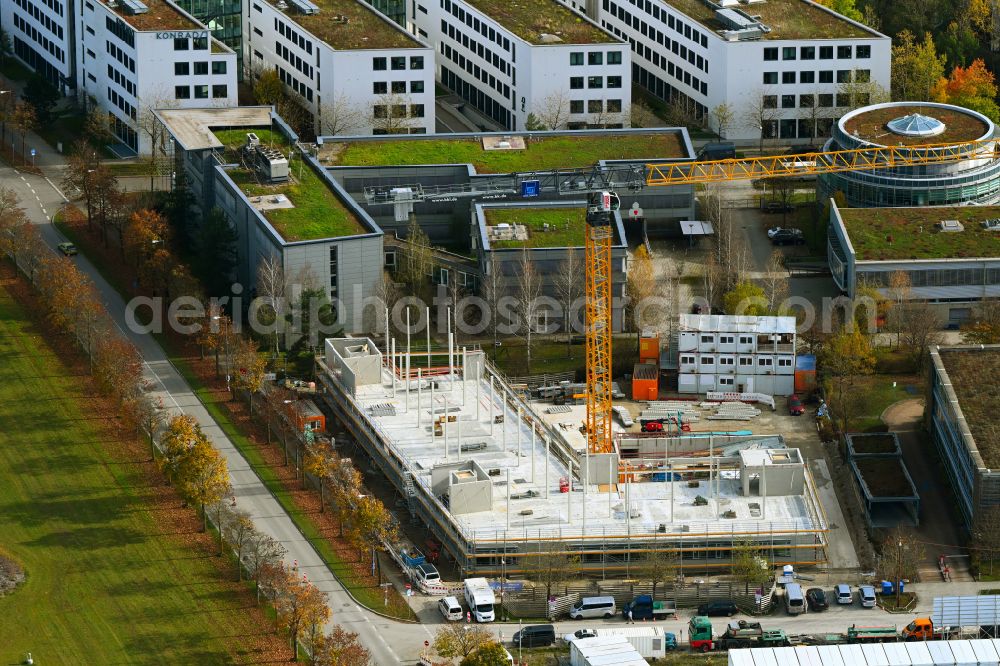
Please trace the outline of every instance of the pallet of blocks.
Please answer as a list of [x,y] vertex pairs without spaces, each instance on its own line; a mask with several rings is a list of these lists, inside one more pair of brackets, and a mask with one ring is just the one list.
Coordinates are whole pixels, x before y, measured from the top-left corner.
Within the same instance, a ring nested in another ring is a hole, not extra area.
[[719,404],[716,408],[715,412],[707,417],[708,420],[726,420],[749,421],[759,416],[761,412],[753,406],[738,402],[726,402]]

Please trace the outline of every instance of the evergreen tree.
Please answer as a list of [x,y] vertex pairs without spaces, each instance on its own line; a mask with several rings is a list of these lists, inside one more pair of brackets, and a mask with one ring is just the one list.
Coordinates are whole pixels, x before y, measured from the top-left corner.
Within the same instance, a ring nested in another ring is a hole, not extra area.
[[233,225],[219,208],[212,208],[200,226],[197,237],[195,263],[199,275],[209,296],[218,296],[228,293],[233,271],[236,265],[237,257],[235,244],[238,239],[238,235]]

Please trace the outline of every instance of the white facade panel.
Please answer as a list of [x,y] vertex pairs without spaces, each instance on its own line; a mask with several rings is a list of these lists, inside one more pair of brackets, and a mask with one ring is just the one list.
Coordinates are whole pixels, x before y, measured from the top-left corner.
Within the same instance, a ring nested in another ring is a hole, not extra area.
[[[435,132],[433,49],[413,41],[413,47],[402,49],[336,49],[295,22],[294,14],[282,11],[263,0],[248,0],[245,4],[243,35],[245,47],[245,59],[252,74],[275,67],[286,88],[312,116],[317,134],[367,135],[386,133],[431,133]],[[389,22],[386,18],[372,11],[372,19]],[[404,107],[401,114],[395,116],[393,107]]]
[[4,0],[0,5],[0,24],[10,39],[13,55],[56,86],[62,94],[72,94],[77,84],[75,66],[74,35],[76,27],[73,9],[75,4],[62,0]]
[[1000,666],[1000,657],[991,639],[974,639],[969,641],[969,644],[975,654],[977,662],[980,666]]
[[[237,105],[236,53],[211,38],[207,28],[171,31],[137,30],[124,18],[97,0],[86,0],[82,6],[77,32],[80,36],[77,47],[81,90],[109,115],[110,127],[120,142],[136,153],[148,154],[154,146],[146,120],[156,108],[193,108],[215,106],[225,107]],[[174,10],[199,26],[195,19],[173,5]],[[164,150],[163,140],[157,137],[155,149]]]
[[[628,126],[628,114],[631,104],[631,71],[628,45],[621,41],[591,44],[549,43],[542,44],[530,43],[502,24],[470,4],[451,0],[426,0],[422,4],[410,3],[410,20],[414,34],[436,46],[438,81],[464,98],[480,112],[510,131],[524,130],[529,116],[533,114],[551,129],[580,129],[588,126],[619,127]],[[544,3],[536,11],[545,12]],[[589,22],[581,14],[578,21]]]
[[[831,120],[843,114],[845,106],[837,106],[838,71],[864,70],[871,79],[887,91],[890,84],[890,39],[872,31],[870,37],[831,39],[761,39],[746,41],[728,41],[667,2],[630,2],[626,0],[603,0],[599,6],[599,22],[614,34],[633,42],[634,81],[664,99],[679,96],[693,105],[696,114],[711,117],[709,111],[721,104],[727,104],[735,110],[745,109],[767,96],[774,98],[774,119],[763,131],[767,137],[806,138],[823,135]],[[806,132],[800,98],[804,95],[831,95],[829,105],[817,109],[826,122],[817,130]],[[726,139],[751,140],[761,137],[761,128],[737,118],[724,133]],[[820,47],[833,47],[832,58],[819,59]],[[841,58],[837,47],[849,47],[851,58]],[[784,59],[785,48],[795,49],[796,59]],[[799,58],[803,49],[814,49],[812,59]],[[820,72],[832,72],[832,79],[821,78]],[[568,6],[581,7],[583,3],[567,0]]]

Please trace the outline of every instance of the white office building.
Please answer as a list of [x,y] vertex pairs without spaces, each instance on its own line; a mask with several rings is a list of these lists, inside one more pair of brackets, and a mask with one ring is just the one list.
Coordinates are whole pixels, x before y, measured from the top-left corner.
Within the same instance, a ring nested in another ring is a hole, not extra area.
[[435,128],[433,50],[417,41],[399,26],[358,0],[294,0],[270,2],[266,0],[247,0],[244,4],[244,59],[253,81],[263,70],[276,69],[286,88],[312,116],[317,134],[361,135],[382,134],[433,133]]
[[79,69],[80,92],[93,100],[108,113],[110,127],[120,143],[121,152],[148,154],[152,148],[166,150],[165,143],[150,136],[152,111],[158,108],[188,108],[218,106],[233,106],[237,104],[236,53],[210,36],[208,29],[168,0],[82,0],[78,25],[77,58]]
[[874,82],[887,91],[890,85],[890,38],[808,0],[564,0],[571,7],[585,11],[609,31],[632,44],[632,79],[661,99],[678,101],[692,116],[707,117],[713,130],[719,129],[710,111],[726,103],[734,115],[723,131],[724,139],[742,140],[765,138],[802,139],[828,135],[832,121],[849,109],[868,104],[866,86],[848,86],[849,82]]
[[773,395],[791,395],[794,391],[794,374],[796,339],[796,323],[794,317],[766,317],[719,315],[681,315],[678,337],[678,392],[683,393],[703,393],[711,391],[740,392],[755,392]]
[[583,16],[552,0],[541,0],[537,5],[517,7],[503,0],[416,0],[410,4],[411,31],[436,47],[438,80],[506,130],[525,130],[529,114],[533,114],[546,129],[620,128],[629,126],[628,117],[631,104],[631,82],[628,45]]
[[58,0],[3,0],[0,4],[0,24],[10,38],[13,52],[17,58],[58,88],[63,95],[70,94],[77,88],[73,46],[74,25],[73,4]]

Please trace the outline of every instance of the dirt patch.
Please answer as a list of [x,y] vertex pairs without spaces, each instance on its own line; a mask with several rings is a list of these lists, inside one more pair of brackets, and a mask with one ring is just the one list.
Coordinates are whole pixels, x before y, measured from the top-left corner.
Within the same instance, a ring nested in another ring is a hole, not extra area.
[[894,453],[898,450],[898,445],[895,436],[888,434],[858,435],[851,434],[851,444],[855,452],[861,454]]
[[0,598],[11,592],[17,587],[25,581],[26,577],[24,570],[19,563],[12,558],[6,555],[0,554]]
[[904,474],[901,461],[897,458],[873,458],[869,459],[859,459],[854,461],[865,483],[874,497],[908,497],[913,495],[914,491],[907,482],[907,478]]
[[[917,145],[931,143],[947,143],[955,141],[969,141],[977,139],[986,134],[988,128],[981,120],[969,114],[960,111],[914,104],[876,109],[855,116],[847,121],[844,126],[848,133],[877,145]],[[898,135],[890,131],[887,126],[889,121],[915,113],[931,117],[945,123],[946,129],[939,135],[927,137]]]

